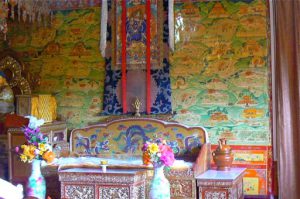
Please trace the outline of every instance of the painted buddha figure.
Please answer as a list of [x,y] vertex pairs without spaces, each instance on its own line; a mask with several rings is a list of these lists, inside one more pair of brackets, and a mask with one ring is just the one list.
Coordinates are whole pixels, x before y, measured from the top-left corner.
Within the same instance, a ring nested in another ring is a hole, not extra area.
[[10,113],[14,112],[14,95],[12,90],[8,84],[5,78],[5,77],[4,73],[0,72],[0,114]]

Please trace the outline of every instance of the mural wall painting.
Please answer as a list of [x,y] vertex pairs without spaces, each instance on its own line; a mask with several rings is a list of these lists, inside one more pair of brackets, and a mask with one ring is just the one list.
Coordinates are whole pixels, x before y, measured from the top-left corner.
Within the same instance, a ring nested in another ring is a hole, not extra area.
[[270,72],[269,57],[268,14],[267,2],[263,0],[221,0],[219,1],[195,1],[182,3],[178,0],[175,6],[175,52],[170,58],[171,67],[172,99],[173,110],[177,111],[176,120],[189,125],[203,125],[208,131],[210,140],[214,145],[220,137],[226,137],[231,145],[234,152],[234,166],[248,167],[244,180],[244,193],[248,195],[266,195],[272,191],[272,154],[270,124],[270,114],[269,107],[270,103],[269,76]]
[[31,25],[17,22],[10,24],[9,41],[10,48],[18,52],[19,56],[23,59],[26,65],[30,70],[38,73],[41,77],[41,85],[33,92],[44,93],[52,93],[56,97],[58,104],[58,114],[60,118],[68,121],[68,127],[71,128],[85,125],[90,122],[95,122],[100,120],[99,114],[102,109],[103,86],[105,71],[105,63],[99,52],[99,31],[100,11],[99,6],[87,9],[68,11],[57,11],[50,27],[43,27],[36,28]]
[[268,33],[268,22],[266,16],[268,11],[266,2],[261,0],[235,1],[223,1],[188,3],[175,3],[175,52],[171,58],[172,94],[173,109],[177,112],[176,120],[191,125],[202,125],[208,129],[212,143],[217,143],[218,137],[225,137],[229,139],[231,144],[271,145],[270,137],[269,88],[269,53],[268,48],[269,42]]
[[[270,171],[271,163],[270,117],[269,106],[270,102],[269,87],[269,78],[270,68],[269,64],[268,7],[266,0],[229,0],[189,2],[182,3],[178,0],[175,4],[175,52],[167,59],[163,60],[163,68],[156,68],[155,77],[158,81],[162,70],[171,73],[172,110],[176,112],[175,120],[188,125],[202,125],[208,130],[210,141],[214,144],[221,137],[226,137],[236,152],[234,166],[249,166],[245,180],[245,193],[259,195],[267,194],[270,189]],[[30,25],[17,22],[10,24],[10,31],[8,36],[10,48],[16,51],[33,73],[38,72],[41,77],[41,85],[34,92],[55,94],[58,104],[58,113],[61,118],[67,120],[69,128],[84,126],[90,122],[95,122],[104,118],[99,115],[103,112],[103,104],[105,73],[105,59],[99,54],[99,36],[100,8],[92,5],[88,8],[69,11],[56,11],[52,27],[35,28]],[[167,57],[166,49],[164,45],[163,50],[163,59]],[[166,46],[167,35],[163,34],[163,41]],[[113,43],[108,43],[110,49]]]

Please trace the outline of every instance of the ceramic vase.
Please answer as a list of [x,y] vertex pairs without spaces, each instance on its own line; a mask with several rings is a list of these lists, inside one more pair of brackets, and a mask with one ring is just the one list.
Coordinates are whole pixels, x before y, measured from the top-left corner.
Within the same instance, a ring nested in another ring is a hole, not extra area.
[[170,199],[170,184],[167,178],[165,177],[164,172],[164,166],[155,166],[154,169],[154,175],[151,182],[150,187],[150,191],[149,195],[150,199]]
[[39,199],[45,199],[46,193],[46,183],[44,178],[41,173],[41,160],[33,160],[32,165],[31,175],[29,177],[27,185],[26,193],[27,197],[31,196]]

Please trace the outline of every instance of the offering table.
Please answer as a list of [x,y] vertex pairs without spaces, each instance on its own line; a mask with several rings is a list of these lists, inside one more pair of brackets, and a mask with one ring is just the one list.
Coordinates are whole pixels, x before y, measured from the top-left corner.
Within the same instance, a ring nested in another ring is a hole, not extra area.
[[230,169],[232,170],[228,171],[208,170],[200,175],[196,176],[198,191],[199,189],[199,199],[205,198],[206,199],[212,199],[216,198],[221,199],[239,199],[244,198],[243,191],[243,176],[245,172],[246,168],[232,168]]
[[101,199],[112,199],[116,198],[129,199],[145,199],[146,175],[147,170],[137,169],[108,169],[104,173],[101,168],[71,168],[59,171],[59,179],[61,183],[61,198],[68,199],[81,199],[85,198],[90,199],[90,198]]

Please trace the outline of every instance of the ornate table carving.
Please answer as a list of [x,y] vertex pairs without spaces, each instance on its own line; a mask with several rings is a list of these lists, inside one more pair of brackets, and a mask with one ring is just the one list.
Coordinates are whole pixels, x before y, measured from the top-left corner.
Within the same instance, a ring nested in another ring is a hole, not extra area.
[[221,199],[239,199],[244,198],[243,191],[243,175],[246,169],[244,168],[231,168],[231,170],[229,171],[225,171],[209,170],[200,175],[196,176],[197,181],[197,185],[199,192],[199,199],[212,199],[216,198]]
[[67,199],[87,198],[88,199],[93,198],[98,199],[102,198],[109,199],[145,199],[146,174],[146,170],[134,169],[126,170],[128,169],[109,169],[103,173],[101,169],[85,168],[72,168],[60,171],[59,172],[59,179],[61,183],[61,197]]

